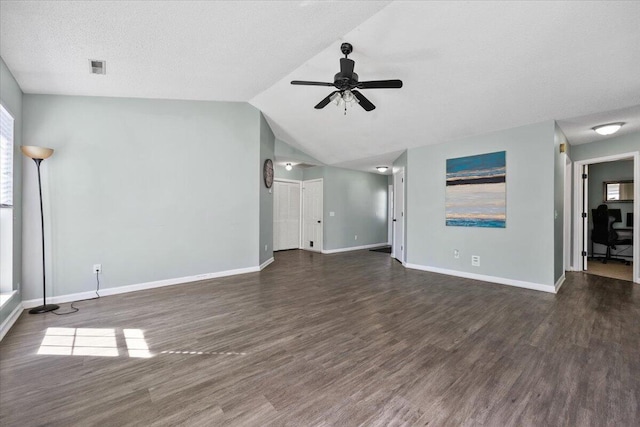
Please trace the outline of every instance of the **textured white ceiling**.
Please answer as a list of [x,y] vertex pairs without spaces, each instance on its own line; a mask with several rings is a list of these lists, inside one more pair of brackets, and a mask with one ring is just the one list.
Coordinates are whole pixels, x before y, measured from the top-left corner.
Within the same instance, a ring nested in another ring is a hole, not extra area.
[[[402,150],[546,120],[558,120],[571,143],[587,143],[598,137],[588,131],[589,127],[625,116],[627,133],[640,123],[640,2],[416,2],[235,1],[229,2],[146,1],[24,2],[1,1],[0,6],[0,53],[25,92],[63,94],[233,101],[248,101],[262,110],[278,137],[325,163],[367,171],[382,163],[390,164]],[[345,40],[355,45],[352,56],[361,80],[402,78],[405,87],[398,90],[362,90],[378,109],[368,113],[356,106],[345,115],[332,104],[319,111],[312,107],[332,90],[327,87],[290,86],[290,79],[330,81],[339,68],[340,44]],[[106,59],[107,76],[90,76],[88,59]]]
[[[548,120],[570,118],[590,114],[597,124],[600,120],[597,113],[640,104],[640,2],[394,2],[250,101],[266,114],[281,139],[298,144],[316,158],[329,164],[353,165],[362,170],[360,159],[374,158],[376,163],[391,162],[399,149],[445,142],[472,135]],[[338,69],[339,47],[343,40],[354,44],[353,55],[360,80],[401,78],[405,86],[398,90],[362,90],[378,108],[371,113],[356,107],[345,115],[332,104],[319,111],[312,108],[332,89],[323,87],[290,86],[290,79],[330,81]],[[583,129],[569,128],[565,131],[570,141]]]
[[[343,1],[337,2],[305,1],[4,1],[0,2],[0,53],[25,93],[34,93],[228,101],[247,101],[277,81],[338,38],[384,7],[389,1]],[[107,60],[107,76],[98,76],[89,74],[89,59]]]

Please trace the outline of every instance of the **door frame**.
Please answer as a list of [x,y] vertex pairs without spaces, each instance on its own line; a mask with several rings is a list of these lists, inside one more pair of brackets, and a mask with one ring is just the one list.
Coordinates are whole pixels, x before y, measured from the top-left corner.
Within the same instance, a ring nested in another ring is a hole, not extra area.
[[[296,180],[280,178],[274,178],[274,182],[294,183],[298,184],[300,205],[299,208],[299,230],[298,249],[302,249],[302,231],[303,227],[302,226],[303,215],[302,211],[303,205],[302,195],[303,197],[302,186],[302,180]],[[274,247],[273,242],[272,243],[272,247]],[[275,219],[275,214],[274,217]]]
[[574,253],[573,266],[574,271],[584,271],[582,265],[582,257],[583,239],[581,227],[582,223],[581,213],[584,201],[582,189],[583,185],[582,178],[582,170],[584,165],[628,159],[632,158],[634,161],[634,199],[633,203],[634,211],[633,237],[634,241],[633,250],[633,281],[640,284],[640,185],[636,184],[640,182],[640,151],[619,154],[588,159],[574,162],[574,218],[573,239]]
[[[322,253],[324,245],[324,225],[325,227],[324,218],[324,185],[323,178],[316,178],[318,179],[303,180],[301,186],[302,195],[301,200],[302,207],[301,208],[301,225],[302,229],[301,236],[301,249]],[[306,249],[303,243],[305,240],[304,230],[304,226],[303,222],[305,217],[304,208],[304,202],[305,192],[303,191],[305,183],[309,183],[312,182],[322,182],[322,212],[320,234],[320,248]]]
[[388,185],[387,201],[388,205],[387,214],[388,229],[387,244],[392,247],[393,241],[393,223],[392,221],[394,205],[394,200],[395,194],[393,185]]
[[[400,221],[400,234],[402,250],[400,255],[396,253],[396,239],[395,226],[394,228],[392,246],[392,252],[391,256],[399,261],[404,265],[406,261],[405,222],[406,192],[406,182],[405,167],[397,168],[397,171],[393,173],[394,198],[398,195],[398,185],[397,180],[399,175],[402,174],[403,181],[402,182],[402,201]],[[393,217],[398,223],[398,218],[395,211],[398,207],[394,200],[394,208]]]
[[564,234],[564,248],[563,271],[573,271],[571,259],[572,252],[571,231],[572,207],[572,180],[573,172],[572,168],[573,166],[570,158],[565,152],[564,195],[564,222],[563,226]]

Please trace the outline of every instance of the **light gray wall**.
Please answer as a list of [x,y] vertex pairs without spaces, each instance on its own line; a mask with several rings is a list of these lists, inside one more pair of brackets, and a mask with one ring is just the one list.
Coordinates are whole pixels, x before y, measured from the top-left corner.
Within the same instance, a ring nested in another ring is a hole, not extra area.
[[[387,177],[383,175],[326,166],[320,166],[303,169],[303,180],[323,179],[323,249],[328,250],[348,248],[374,244],[387,244]],[[334,212],[335,216],[331,217],[329,212]]]
[[595,158],[626,153],[636,152],[640,151],[640,132],[636,132],[630,134],[604,139],[600,141],[590,143],[571,146],[571,152],[570,156],[573,162]]
[[286,160],[292,162],[298,162],[316,165],[322,165],[324,164],[313,157],[281,140],[276,138],[275,143],[275,156],[277,160]]
[[[49,289],[54,296],[95,290],[95,278],[91,270],[94,263],[103,264],[102,287],[114,287],[257,266],[259,262],[260,202],[258,183],[261,178],[260,149],[260,112],[246,103],[211,102],[35,95],[26,94],[23,99],[24,143],[54,147],[54,156],[42,163],[49,246],[48,252],[51,282]],[[39,276],[36,195],[25,191],[23,251],[24,300],[40,298]],[[31,170],[25,174],[24,188],[34,188],[36,174]]]
[[1,324],[22,301],[22,221],[22,166],[23,156],[20,150],[22,143],[22,102],[23,94],[21,89],[3,60],[0,57],[0,101],[4,107],[14,118],[14,180],[13,197],[14,201],[13,214],[13,269],[12,273],[13,289],[19,291],[0,309],[0,322]]
[[[603,198],[603,182],[607,181],[626,180],[633,180],[633,160],[622,160],[612,162],[598,163],[589,166],[588,181],[589,212],[588,213],[590,220],[588,233],[590,241],[593,224],[591,220],[591,209],[596,209],[599,205],[604,203]],[[626,213],[634,211],[633,207],[633,203],[607,203],[608,208],[613,209],[620,209],[622,214],[622,223],[616,223],[613,227],[626,228]],[[604,253],[604,246],[597,246],[594,251],[601,254]],[[589,252],[591,252],[591,244],[588,244]],[[624,253],[630,254],[628,250]]]
[[[333,167],[325,167],[323,182],[324,201],[323,206],[324,223],[323,236],[323,250],[329,250],[376,244],[387,244],[387,177],[382,175]],[[330,216],[330,212],[334,212],[335,216]]]
[[[548,285],[554,285],[554,122],[551,121],[464,139],[449,143],[427,146],[408,150],[407,223],[408,234],[407,247],[407,261],[412,264]],[[506,151],[507,169],[506,228],[445,227],[445,180],[447,159],[500,151]],[[471,255],[480,255],[481,267],[471,267]],[[460,258],[455,260],[453,254],[454,249],[460,250]]]
[[557,281],[564,273],[564,215],[565,181],[566,155],[560,152],[560,144],[565,144],[568,150],[568,145],[566,137],[558,125],[554,122],[554,281]]
[[322,166],[317,166],[319,167],[313,167],[304,169],[303,172],[303,180],[306,180],[319,179],[324,177],[325,170],[326,168]]
[[294,180],[303,181],[303,168],[298,167],[294,166],[291,171],[287,171],[284,166],[277,164],[275,167],[275,177],[277,178]]
[[[267,189],[261,172],[258,183],[260,198],[260,239],[258,251],[259,253],[259,263],[261,264],[273,257],[273,188]],[[274,160],[274,148],[275,138],[273,133],[264,116],[260,113],[260,165],[263,166],[266,159]]]

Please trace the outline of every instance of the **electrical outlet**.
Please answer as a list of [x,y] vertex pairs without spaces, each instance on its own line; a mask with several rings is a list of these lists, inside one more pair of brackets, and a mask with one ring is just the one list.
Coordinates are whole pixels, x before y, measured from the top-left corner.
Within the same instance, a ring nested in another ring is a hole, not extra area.
[[93,273],[102,273],[102,265],[100,264],[94,264],[93,267]]
[[460,254],[459,250],[455,249],[454,248],[453,254],[455,259],[459,259],[460,255]]
[[356,234],[354,240],[357,240],[358,236]]
[[268,246],[266,243],[264,249],[266,251],[268,250]]
[[480,256],[476,255],[472,255],[471,260],[472,267],[473,266],[479,267],[480,265]]

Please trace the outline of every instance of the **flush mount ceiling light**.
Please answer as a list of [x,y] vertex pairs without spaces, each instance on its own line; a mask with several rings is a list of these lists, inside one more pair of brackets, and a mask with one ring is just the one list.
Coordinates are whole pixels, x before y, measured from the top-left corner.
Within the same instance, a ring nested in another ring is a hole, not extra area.
[[610,135],[615,133],[626,123],[622,122],[617,122],[619,123],[613,123],[596,126],[592,128],[594,131],[601,135]]
[[379,171],[377,172],[383,173],[387,171],[388,169],[388,167],[386,166],[378,166],[375,168]]
[[291,171],[292,169],[292,165],[291,163],[287,163],[285,166],[285,168],[287,171]]

